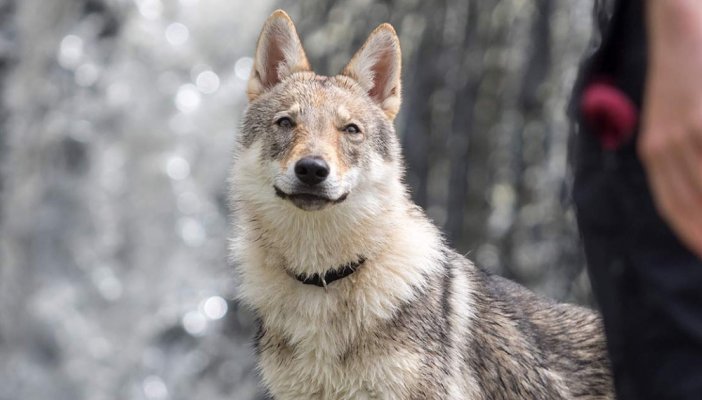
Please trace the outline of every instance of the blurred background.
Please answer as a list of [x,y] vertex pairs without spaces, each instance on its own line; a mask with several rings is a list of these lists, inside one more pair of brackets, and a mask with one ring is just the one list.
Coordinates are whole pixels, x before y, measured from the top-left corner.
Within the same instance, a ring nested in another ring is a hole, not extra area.
[[579,62],[590,41],[592,0],[567,1],[551,0],[333,0],[0,0],[0,400],[207,399],[261,399],[250,342],[254,328],[251,314],[236,303],[236,278],[227,259],[228,216],[225,194],[230,152],[246,102],[244,92],[257,36],[266,16],[276,8],[285,8],[296,22],[308,55],[319,74],[336,74],[376,24],[389,21],[397,28],[404,51],[404,105],[396,123],[408,164],[408,180],[414,198],[443,230],[452,244],[482,266],[560,300],[589,304],[591,300],[571,204],[568,159],[569,123],[565,111]]

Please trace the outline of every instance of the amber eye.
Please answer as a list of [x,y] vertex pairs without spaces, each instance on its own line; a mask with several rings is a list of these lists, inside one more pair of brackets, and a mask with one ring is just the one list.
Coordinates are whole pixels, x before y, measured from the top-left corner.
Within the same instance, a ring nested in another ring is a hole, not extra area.
[[281,127],[281,128],[288,129],[292,128],[294,125],[293,121],[288,117],[280,117],[276,122],[277,125]]
[[345,133],[352,134],[357,134],[361,133],[360,129],[357,125],[353,124],[350,124],[346,126],[343,129]]

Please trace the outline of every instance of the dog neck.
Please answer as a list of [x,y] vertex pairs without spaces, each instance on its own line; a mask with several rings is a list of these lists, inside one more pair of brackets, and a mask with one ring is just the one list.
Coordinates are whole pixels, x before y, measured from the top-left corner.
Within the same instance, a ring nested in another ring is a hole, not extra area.
[[[259,215],[244,215],[244,208],[239,209],[239,235],[233,243],[232,253],[236,258],[240,279],[240,298],[254,309],[267,326],[286,331],[301,329],[306,325],[291,325],[291,315],[312,324],[336,325],[347,320],[339,328],[352,324],[355,329],[378,320],[391,318],[401,305],[415,296],[426,284],[426,276],[437,273],[443,264],[444,246],[440,233],[409,200],[405,199],[384,210],[381,214],[346,221],[326,215],[318,220],[307,219],[320,212],[309,213],[302,211],[297,215],[289,212],[287,219],[278,220],[277,229],[266,223],[267,219]],[[295,276],[323,275],[330,269],[358,260],[362,255],[366,262],[352,274],[332,283],[327,281],[327,291],[301,282]],[[346,319],[334,320],[336,314],[355,313]],[[341,304],[356,304],[358,308],[348,309]],[[301,331],[292,336],[303,335]]]
[[245,220],[247,221],[244,234],[250,243],[262,249],[267,255],[266,259],[275,263],[294,276],[324,276],[328,271],[337,269],[341,266],[356,262],[361,258],[372,260],[387,247],[393,232],[403,230],[395,223],[402,218],[392,216],[399,213],[404,199],[392,199],[387,203],[393,203],[393,207],[383,206],[375,209],[349,204],[333,205],[324,210],[311,212],[297,209],[290,206],[262,213],[252,208],[247,210]]
[[[419,294],[428,285],[426,277],[440,273],[446,256],[441,235],[423,214],[409,199],[400,196],[373,215],[356,214],[356,218],[342,218],[347,210],[324,210],[311,213],[302,211],[298,213],[289,211],[275,224],[265,216],[253,213],[253,209],[240,204],[237,214],[239,234],[233,244],[232,253],[236,258],[240,281],[238,298],[253,309],[268,332],[277,332],[300,352],[307,352],[334,359],[362,332],[393,318],[401,307]],[[352,262],[357,262],[359,256],[366,257],[362,267],[346,277],[327,284],[325,290],[296,280],[295,275],[325,274],[329,269]]]

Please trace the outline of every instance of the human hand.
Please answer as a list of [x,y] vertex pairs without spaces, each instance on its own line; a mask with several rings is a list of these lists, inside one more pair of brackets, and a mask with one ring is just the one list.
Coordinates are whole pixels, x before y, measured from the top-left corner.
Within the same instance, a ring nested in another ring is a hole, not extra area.
[[677,235],[698,257],[702,259],[702,3],[697,0],[668,0],[648,2],[649,56],[641,139],[638,143],[638,152],[643,162],[657,207],[662,216]]

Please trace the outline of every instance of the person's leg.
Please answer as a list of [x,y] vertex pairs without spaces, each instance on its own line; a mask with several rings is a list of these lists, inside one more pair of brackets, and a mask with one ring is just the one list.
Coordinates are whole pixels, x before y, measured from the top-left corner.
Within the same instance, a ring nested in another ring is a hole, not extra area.
[[612,154],[601,152],[599,142],[587,133],[581,133],[577,138],[574,195],[579,227],[584,245],[593,292],[603,315],[608,347],[619,400],[639,399],[628,362],[631,358],[632,348],[630,340],[632,327],[626,322],[624,317],[627,311],[625,304],[630,297],[632,273],[626,261],[624,248],[626,237],[623,203],[617,194],[617,173],[619,160]]
[[645,176],[631,145],[616,152],[606,152],[601,150],[597,141],[587,133],[582,133],[578,140],[576,175],[574,195],[580,228],[584,243],[593,290],[603,313],[618,399],[702,399],[702,262],[684,248],[657,215],[647,188]]
[[635,297],[624,320],[636,327],[634,343],[637,347],[632,359],[632,368],[638,382],[649,398],[664,399],[702,399],[702,261],[690,252],[678,239],[657,213],[642,166],[637,160],[626,173],[622,196],[626,203],[628,233],[626,246],[629,262],[636,278]]

